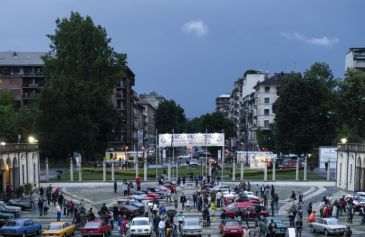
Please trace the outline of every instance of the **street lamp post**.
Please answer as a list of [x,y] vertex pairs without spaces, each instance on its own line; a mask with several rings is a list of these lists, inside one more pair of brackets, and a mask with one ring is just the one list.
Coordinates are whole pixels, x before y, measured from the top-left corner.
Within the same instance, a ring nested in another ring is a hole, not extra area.
[[46,180],[48,183],[49,179],[49,167],[48,158],[47,156],[45,161],[46,169]]
[[126,162],[127,158],[128,146],[126,146],[125,149],[125,155],[123,165],[124,167],[124,171],[126,168]]
[[307,181],[307,167],[308,159],[308,155],[305,155],[304,168],[303,180],[306,181]]
[[299,181],[299,157],[297,157],[296,164],[296,181]]
[[276,179],[276,158],[274,158],[276,157],[272,158],[272,165],[273,163],[272,168],[272,181],[275,181]]

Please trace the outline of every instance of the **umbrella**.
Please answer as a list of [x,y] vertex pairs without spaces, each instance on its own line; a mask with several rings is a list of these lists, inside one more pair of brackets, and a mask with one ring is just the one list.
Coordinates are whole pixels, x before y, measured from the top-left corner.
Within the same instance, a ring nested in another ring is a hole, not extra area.
[[64,172],[61,170],[56,170],[57,173],[62,174]]

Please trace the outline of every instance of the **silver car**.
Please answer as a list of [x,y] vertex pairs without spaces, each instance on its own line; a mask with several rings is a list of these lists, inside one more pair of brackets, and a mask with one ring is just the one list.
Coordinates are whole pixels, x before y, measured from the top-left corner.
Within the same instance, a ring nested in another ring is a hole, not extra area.
[[181,234],[183,237],[186,236],[197,236],[201,237],[202,235],[202,227],[200,224],[199,218],[184,218],[183,221],[181,228]]
[[309,229],[312,233],[319,232],[324,233],[326,236],[332,234],[338,235],[342,235],[345,231],[346,230],[346,226],[338,223],[338,220],[335,218],[321,218],[316,222],[310,223],[309,228]]

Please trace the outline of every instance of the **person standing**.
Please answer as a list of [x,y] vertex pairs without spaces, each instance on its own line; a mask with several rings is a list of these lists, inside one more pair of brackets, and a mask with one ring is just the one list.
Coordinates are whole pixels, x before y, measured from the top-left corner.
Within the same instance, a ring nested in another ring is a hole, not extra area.
[[193,202],[193,209],[195,210],[197,207],[197,203],[198,197],[196,192],[194,192],[192,196]]
[[301,237],[301,234],[303,226],[303,222],[301,218],[298,218],[295,224],[296,236],[297,237]]
[[184,175],[182,179],[183,185],[185,185],[186,179],[186,177]]
[[153,219],[153,223],[154,231],[157,237],[158,235],[159,237],[159,224],[161,220],[160,216],[158,215],[156,215]]
[[42,198],[43,198],[44,192],[44,190],[42,186],[41,186],[39,190],[39,193]]
[[221,202],[222,194],[220,190],[216,193],[216,198],[215,196],[216,201],[216,205],[218,208],[221,207]]
[[298,204],[304,204],[303,200],[303,196],[302,192],[299,192],[299,199]]
[[47,215],[49,207],[48,201],[45,200],[43,203],[43,214],[46,215]]
[[271,197],[273,198],[275,193],[275,190],[274,185],[271,185],[271,191],[270,189],[271,193]]
[[41,216],[42,216],[44,208],[44,205],[42,197],[40,197],[38,202],[39,214]]
[[58,204],[62,210],[62,206],[64,201],[64,197],[62,193],[59,194],[61,195],[59,195],[57,200],[58,202]]
[[114,181],[114,193],[117,193],[117,181]]
[[140,176],[137,176],[135,180],[136,181],[137,191],[140,191],[141,189],[141,180]]
[[294,191],[292,191],[292,193],[289,199],[293,201],[297,200],[296,199],[296,195]]
[[182,206],[182,209],[184,209],[185,204],[187,200],[184,194],[182,194],[182,196],[180,198],[180,202]]
[[265,190],[265,188],[263,184],[260,189],[261,197],[262,198],[263,198]]
[[60,205],[57,205],[56,208],[57,222],[61,221],[61,214],[62,214]]
[[344,237],[351,237],[352,235],[352,231],[349,226],[346,228],[345,234],[344,232]]

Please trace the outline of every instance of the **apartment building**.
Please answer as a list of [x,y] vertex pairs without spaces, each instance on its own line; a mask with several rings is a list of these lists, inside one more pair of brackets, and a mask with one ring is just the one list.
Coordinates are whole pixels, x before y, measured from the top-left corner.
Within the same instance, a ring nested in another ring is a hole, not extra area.
[[43,72],[43,64],[42,56],[46,54],[45,52],[12,52],[0,52],[0,89],[8,90],[14,98],[18,107],[22,106],[26,104],[33,99],[33,95],[39,92],[43,86],[45,82],[45,78]]
[[216,111],[219,112],[223,113],[227,118],[229,113],[229,112],[230,94],[222,94],[216,98]]
[[153,108],[157,109],[158,105],[162,102],[166,100],[163,96],[160,95],[155,92],[150,92],[152,93],[143,93],[139,95],[139,98],[145,103],[146,103],[150,104]]
[[345,70],[347,70],[349,68],[357,69],[365,71],[365,48],[350,48],[348,53],[346,54],[345,59]]

